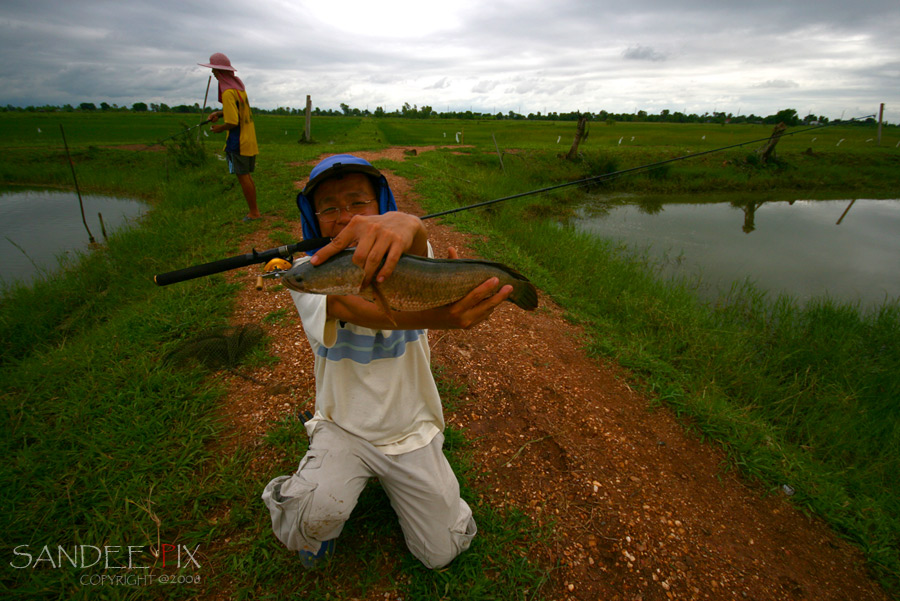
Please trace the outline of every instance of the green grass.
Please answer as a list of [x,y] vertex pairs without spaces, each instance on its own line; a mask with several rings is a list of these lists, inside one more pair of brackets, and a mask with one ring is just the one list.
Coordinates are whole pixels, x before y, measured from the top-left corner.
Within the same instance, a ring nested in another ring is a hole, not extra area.
[[[259,494],[269,478],[293,471],[306,445],[301,423],[293,418],[274,425],[259,448],[217,453],[222,426],[215,418],[222,393],[217,378],[202,370],[169,367],[160,361],[181,339],[229,320],[235,291],[220,275],[158,289],[151,281],[156,273],[249,251],[234,242],[259,225],[238,222],[246,207],[232,176],[213,158],[197,168],[180,168],[166,154],[105,147],[157,139],[178,130],[184,115],[4,114],[0,183],[69,187],[71,175],[56,128],[63,122],[83,190],[141,197],[153,206],[139,228],[122,233],[66,271],[4,292],[0,302],[0,406],[6,426],[0,444],[6,461],[0,471],[0,553],[5,557],[0,590],[10,598],[173,597],[221,589],[237,599],[299,595],[311,599],[347,599],[393,591],[407,598],[538,598],[551,566],[535,565],[527,550],[550,535],[516,512],[492,508],[488,495],[469,484],[475,478],[462,433],[448,430],[448,453],[481,529],[473,548],[444,571],[427,571],[407,554],[388,503],[377,486],[368,488],[340,541],[336,558],[312,574],[299,571],[294,557],[274,540]],[[487,235],[480,254],[514,265],[567,309],[569,318],[587,327],[589,351],[618,361],[633,371],[636,383],[728,450],[734,465],[775,491],[789,483],[798,506],[821,516],[867,552],[874,573],[897,595],[900,548],[900,432],[897,416],[900,312],[895,303],[871,314],[826,301],[800,306],[789,298],[771,298],[747,286],[708,306],[699,302],[690,286],[658,281],[652,265],[557,225],[583,193],[572,187],[448,217],[459,228]],[[293,197],[317,156],[389,145],[444,145],[453,147],[396,163],[378,162],[414,180],[428,212],[452,208],[702,150],[769,133],[763,126],[593,124],[579,162],[558,160],[571,142],[574,123],[466,122],[314,118],[314,144],[298,144],[303,118],[259,116],[261,154],[256,174],[261,209],[272,218],[271,246],[289,243],[288,223],[297,219]],[[873,197],[897,195],[898,154],[892,143],[875,149],[865,128],[823,129],[816,139],[783,139],[777,166],[762,168],[746,161],[753,147],[674,164],[660,173],[631,175],[600,185],[610,191],[657,193],[715,190],[789,191],[860,190]],[[202,584],[148,588],[84,586],[77,569],[15,569],[8,564],[18,545],[155,545],[158,540],[201,547]],[[459,406],[465,390],[438,374],[440,389],[450,408]],[[288,319],[288,310],[259,317],[264,329]],[[275,360],[264,346],[250,357],[256,363]],[[451,136],[464,128],[466,148],[458,148]],[[211,158],[221,141],[204,140]],[[502,171],[493,140],[506,152]]]
[[[789,297],[772,298],[749,286],[736,286],[731,294],[709,305],[700,302],[690,282],[662,282],[646,259],[623,254],[620,248],[560,226],[554,217],[564,215],[571,197],[558,192],[548,196],[515,201],[451,216],[451,221],[486,236],[477,250],[484,256],[514,265],[567,309],[569,318],[588,328],[590,353],[614,359],[632,371],[636,382],[655,399],[687,417],[703,435],[724,445],[734,464],[776,493],[786,483],[796,491],[793,500],[798,506],[824,517],[838,532],[864,549],[876,574],[895,595],[900,589],[900,484],[893,475],[900,472],[900,374],[900,304],[892,301],[877,311],[862,313],[857,308],[821,298],[802,306]],[[435,153],[421,157],[429,172],[450,172],[449,161],[475,185],[450,178],[423,178],[417,190],[425,195],[426,210],[433,211],[492,197],[525,179],[524,187],[535,186],[524,172],[501,173],[477,157],[457,158]],[[548,174],[558,173],[553,158],[535,159],[528,170]],[[399,166],[406,175],[417,176],[425,170]]]
[[[497,511],[467,484],[471,473],[464,436],[448,429],[446,448],[482,531],[472,549],[446,570],[428,571],[408,555],[388,501],[376,485],[368,488],[341,539],[338,556],[324,569],[309,574],[298,569],[296,557],[272,538],[268,515],[259,496],[269,478],[294,470],[307,444],[299,421],[292,418],[273,426],[261,448],[222,455],[216,451],[223,427],[216,417],[223,392],[216,377],[199,368],[179,368],[162,360],[182,339],[229,320],[235,290],[220,275],[161,288],[151,281],[155,273],[248,251],[234,244],[255,225],[242,224],[243,199],[218,160],[188,170],[169,165],[165,154],[120,151],[87,144],[72,148],[83,190],[121,192],[147,199],[153,206],[138,228],[118,233],[100,250],[87,255],[68,270],[5,291],[0,302],[0,330],[5,342],[0,354],[0,406],[5,424],[0,449],[8,459],[0,470],[0,528],[4,532],[0,552],[6,559],[0,583],[4,598],[182,597],[205,591],[227,591],[235,598],[281,597],[292,592],[310,599],[351,598],[377,591],[396,591],[408,598],[439,592],[459,599],[493,599],[515,590],[521,599],[537,595],[549,568],[532,564],[527,552],[536,537],[548,536],[515,511]],[[161,542],[199,548],[201,568],[153,569],[149,573],[201,577],[201,584],[122,586],[84,584],[82,577],[145,574],[141,572],[53,566],[59,545],[71,556],[76,545],[138,547],[137,565],[153,564],[149,551]],[[338,145],[295,145],[261,163],[257,175],[261,204],[276,221],[269,235],[283,242],[289,220],[294,219],[293,180],[306,176],[295,164]],[[67,166],[58,148],[11,150],[0,164],[7,183],[65,186]],[[264,329],[287,318],[287,307],[260,318]],[[448,403],[457,403],[458,384],[441,385]],[[249,358],[253,364],[275,360],[264,347]],[[260,452],[280,459],[260,462]],[[40,568],[32,567],[46,545]]]

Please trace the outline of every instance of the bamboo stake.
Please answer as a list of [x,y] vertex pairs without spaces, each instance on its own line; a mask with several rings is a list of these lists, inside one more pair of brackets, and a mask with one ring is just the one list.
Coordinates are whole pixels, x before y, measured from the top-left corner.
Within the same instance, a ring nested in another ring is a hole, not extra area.
[[203,119],[202,118],[205,113],[206,105],[207,105],[208,93],[212,77],[211,74],[208,80],[206,91],[204,98],[204,102],[201,111],[201,120]]
[[60,124],[60,129],[64,143],[65,149],[72,173],[77,195],[78,195],[79,202],[83,223],[89,237],[89,244],[97,244],[87,225],[85,217],[83,203],[73,162],[70,155],[62,124]]
[[[201,109],[201,121],[204,121],[205,110],[207,105],[208,93],[212,77],[210,74],[208,81],[206,91],[204,97],[204,101],[203,105]],[[201,130],[198,130],[197,135],[197,139],[200,140]]]
[[499,150],[496,139],[494,134],[492,132],[492,138],[494,142],[496,151],[498,156],[502,171],[505,171],[505,167],[504,167],[502,155]]
[[104,240],[108,242],[108,237],[107,233],[105,229],[105,225],[103,220],[102,213],[98,211],[98,217],[101,229],[102,237],[103,235]]
[[840,225],[845,216],[853,205],[857,199],[853,199],[847,207],[839,219],[836,223],[836,225]]

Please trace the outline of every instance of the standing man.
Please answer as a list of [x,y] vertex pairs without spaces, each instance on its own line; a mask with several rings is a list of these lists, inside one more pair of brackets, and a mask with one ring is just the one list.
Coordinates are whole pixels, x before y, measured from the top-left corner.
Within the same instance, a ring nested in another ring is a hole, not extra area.
[[[276,477],[266,486],[262,498],[269,509],[275,534],[288,548],[299,552],[303,567],[311,567],[334,551],[335,542],[368,480],[378,477],[396,513],[408,548],[427,568],[442,568],[468,547],[477,530],[470,507],[460,496],[458,481],[442,451],[444,423],[441,402],[430,368],[429,328],[469,328],[488,318],[513,290],[511,286],[500,286],[497,278],[490,278],[453,305],[422,311],[395,312],[393,323],[374,304],[356,295],[336,296],[291,292],[314,356],[316,387],[315,415],[305,423],[311,446],[294,475]],[[346,246],[355,246],[354,262],[365,270],[367,280],[381,281],[389,277],[402,253],[429,255],[433,254],[421,219],[398,211],[385,177],[367,161],[351,155],[336,155],[323,160],[311,172],[309,182],[297,198],[305,238],[333,237],[333,241],[312,256],[299,259],[317,265]]]
[[[199,64],[212,69],[213,76],[218,80],[218,99],[224,109],[210,113],[209,120],[214,123],[210,130],[215,133],[228,132],[224,149],[226,154],[230,173],[234,173],[237,177],[249,208],[249,212],[242,220],[247,221],[260,219],[261,215],[258,209],[255,184],[251,175],[255,168],[255,161],[258,151],[255,129],[248,98],[243,82],[234,75],[235,69],[226,55],[222,53],[216,53],[210,56],[210,64]],[[215,124],[223,116],[225,123]]]

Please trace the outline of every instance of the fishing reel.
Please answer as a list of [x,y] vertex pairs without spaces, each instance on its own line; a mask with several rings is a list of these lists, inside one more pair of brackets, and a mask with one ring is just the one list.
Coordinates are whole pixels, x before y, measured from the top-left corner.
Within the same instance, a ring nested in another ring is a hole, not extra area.
[[274,258],[267,263],[263,269],[264,273],[257,276],[256,283],[256,289],[261,291],[264,287],[263,279],[270,279],[281,278],[292,266],[292,262],[279,258]]

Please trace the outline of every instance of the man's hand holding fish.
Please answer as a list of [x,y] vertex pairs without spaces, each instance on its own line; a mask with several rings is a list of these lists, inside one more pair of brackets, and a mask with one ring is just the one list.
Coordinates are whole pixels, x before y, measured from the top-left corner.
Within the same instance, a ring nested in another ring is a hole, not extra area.
[[[354,215],[346,225],[337,233],[329,244],[317,251],[311,260],[312,265],[319,265],[337,253],[349,247],[356,247],[353,262],[364,270],[363,286],[368,285],[377,273],[376,281],[381,282],[390,276],[403,253],[427,256],[427,233],[420,219],[410,214],[393,211],[383,214],[370,215],[360,214]],[[326,225],[322,228],[324,234],[329,235],[325,230],[333,230]]]

